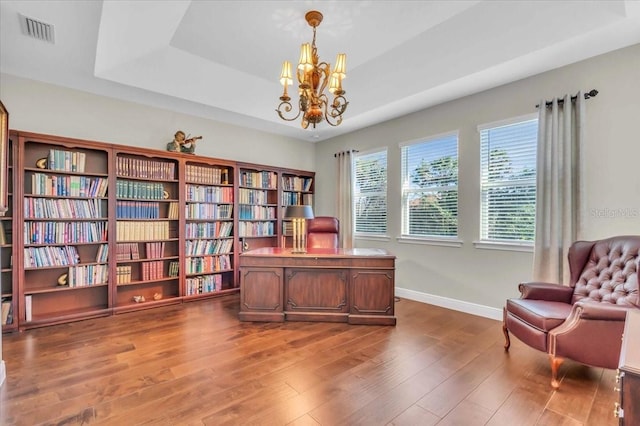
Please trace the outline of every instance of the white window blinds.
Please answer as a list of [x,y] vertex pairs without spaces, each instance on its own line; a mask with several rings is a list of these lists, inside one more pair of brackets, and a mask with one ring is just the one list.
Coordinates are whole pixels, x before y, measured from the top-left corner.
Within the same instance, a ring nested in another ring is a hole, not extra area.
[[481,148],[481,240],[494,241],[533,242],[535,233],[536,166],[537,135],[538,119],[521,119],[507,124],[483,126],[479,127]]
[[458,136],[457,132],[417,142],[413,142],[399,145],[401,149],[402,197],[403,202],[402,231],[403,235],[415,237],[456,237],[458,233]]
[[354,196],[355,234],[385,235],[387,231],[387,149],[372,152],[357,154],[355,158],[355,187]]

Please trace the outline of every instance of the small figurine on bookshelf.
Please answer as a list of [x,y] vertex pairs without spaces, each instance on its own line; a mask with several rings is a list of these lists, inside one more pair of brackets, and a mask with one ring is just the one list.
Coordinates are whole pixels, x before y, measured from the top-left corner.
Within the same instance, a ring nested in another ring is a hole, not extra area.
[[187,138],[184,132],[178,129],[174,136],[174,141],[167,143],[167,151],[174,152],[179,152],[186,153],[195,154],[196,141],[202,139],[202,136],[199,136]]

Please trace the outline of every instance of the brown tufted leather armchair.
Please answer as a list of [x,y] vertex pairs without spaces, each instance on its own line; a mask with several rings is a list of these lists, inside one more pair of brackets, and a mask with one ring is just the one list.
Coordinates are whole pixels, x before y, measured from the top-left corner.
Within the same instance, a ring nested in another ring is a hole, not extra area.
[[328,216],[317,216],[314,218],[308,220],[307,227],[307,247],[312,248],[339,248],[339,222],[337,218]]
[[531,347],[548,353],[550,357],[552,378],[551,383],[556,390],[559,386],[557,372],[565,357],[590,366],[614,369],[618,366],[622,334],[626,313],[630,309],[640,309],[639,283],[640,257],[640,235],[614,237],[596,241],[578,241],[571,246],[568,253],[570,273],[570,282],[568,286],[549,283],[531,282],[519,284],[521,298],[508,299],[503,311],[504,315],[503,329],[505,337],[505,350],[509,351],[510,343],[509,332]]

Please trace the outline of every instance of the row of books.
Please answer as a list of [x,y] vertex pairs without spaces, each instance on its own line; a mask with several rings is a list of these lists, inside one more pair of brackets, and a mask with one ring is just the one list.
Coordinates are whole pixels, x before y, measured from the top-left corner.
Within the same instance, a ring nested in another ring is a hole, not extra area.
[[175,172],[175,163],[162,161],[141,159],[128,157],[116,157],[116,173],[118,176],[142,178],[161,180],[172,180],[176,179]]
[[282,184],[282,189],[286,191],[310,191],[313,182],[313,178],[300,177],[296,176],[282,176],[281,180]]
[[268,191],[264,190],[249,189],[245,188],[239,188],[238,200],[240,204],[269,204]]
[[133,181],[129,180],[119,179],[116,182],[116,197],[121,198],[146,199],[147,200],[160,200],[165,198],[163,183],[159,182],[141,181]]
[[287,192],[282,192],[281,203],[283,205],[313,205],[313,194],[309,193]]
[[102,218],[102,200],[94,198],[86,200],[84,199],[74,199],[62,198],[56,199],[42,198],[24,197],[24,218],[68,219]]
[[267,236],[275,236],[275,222],[239,222],[239,236],[242,237]]
[[185,234],[186,238],[222,238],[232,236],[233,222],[213,222],[211,223],[187,223],[186,225]]
[[233,247],[233,239],[216,239],[214,240],[187,240],[185,244],[185,251],[187,256],[198,256],[220,254],[227,254],[231,252]]
[[230,184],[230,171],[227,167],[222,168],[207,166],[186,165],[185,170],[185,177],[187,181],[198,183],[215,185],[224,184]]
[[160,203],[158,202],[120,200],[116,202],[116,217],[119,218],[148,219],[155,219],[160,218]]
[[272,219],[276,219],[276,208],[256,205],[239,205],[239,220]]
[[187,274],[197,274],[217,272],[223,271],[231,269],[231,263],[230,256],[225,254],[225,255],[216,256],[196,257],[188,258],[185,266]]
[[123,284],[130,283],[131,281],[132,266],[130,265],[124,265],[122,266],[117,266],[116,269],[116,284]]
[[169,264],[168,272],[168,276],[171,277],[177,277],[179,273],[179,262],[177,261],[171,261]]
[[62,244],[91,243],[105,241],[107,240],[107,222],[37,222],[25,221],[23,240],[25,244]]
[[165,240],[170,238],[169,222],[167,221],[143,222],[137,221],[118,221],[116,224],[116,238],[118,242],[149,240]]
[[45,247],[28,247],[24,248],[24,268],[31,268],[55,266],[66,266],[78,264],[80,259],[77,250],[74,246],[49,246]]
[[[12,244],[12,232],[11,223],[2,221],[1,223],[0,221],[0,245]],[[8,228],[5,232],[5,223],[7,223],[8,227]]]
[[105,197],[107,192],[108,182],[107,178],[94,178],[85,176],[73,175],[57,176],[59,175],[50,175],[42,173],[34,173],[31,177],[31,193],[35,195],[60,196],[85,197]]
[[145,253],[147,259],[159,259],[164,257],[165,246],[165,242],[146,242],[145,245]]
[[164,277],[164,261],[152,261],[150,262],[142,262],[142,279],[143,281],[160,279]]
[[167,218],[170,219],[179,219],[179,204],[176,202],[169,203]]
[[98,249],[96,256],[96,262],[99,263],[106,263],[108,260],[108,245],[106,244],[101,244]]
[[13,307],[11,299],[2,299],[1,304],[1,325],[3,326],[13,324]]
[[84,152],[50,149],[48,159],[47,168],[51,170],[85,173],[86,155]]
[[135,260],[140,259],[139,251],[139,247],[138,243],[117,243],[116,246],[116,260],[119,261]]
[[232,219],[233,205],[231,204],[213,204],[191,203],[186,206],[186,218],[189,219]]
[[233,203],[233,187],[211,187],[187,184],[185,188],[186,190],[186,201],[193,201],[217,203]]
[[275,172],[263,171],[241,171],[239,176],[240,180],[240,186],[256,188],[277,189],[277,175]]
[[82,287],[109,283],[108,282],[108,273],[109,265],[103,264],[98,264],[94,265],[83,265],[70,267],[68,273],[68,286],[72,288],[77,287]]
[[222,275],[218,274],[209,275],[187,278],[185,281],[186,291],[186,295],[193,295],[209,293],[221,290],[222,286]]

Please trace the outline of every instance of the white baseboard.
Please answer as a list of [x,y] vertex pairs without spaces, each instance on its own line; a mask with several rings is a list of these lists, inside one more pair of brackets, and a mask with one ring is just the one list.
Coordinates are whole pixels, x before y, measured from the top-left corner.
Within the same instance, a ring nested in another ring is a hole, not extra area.
[[4,360],[0,360],[0,387],[3,384],[6,377],[6,373],[5,364]]
[[450,309],[467,313],[495,320],[502,321],[503,317],[502,309],[495,308],[450,298],[418,292],[413,290],[395,287],[395,295],[399,297]]

